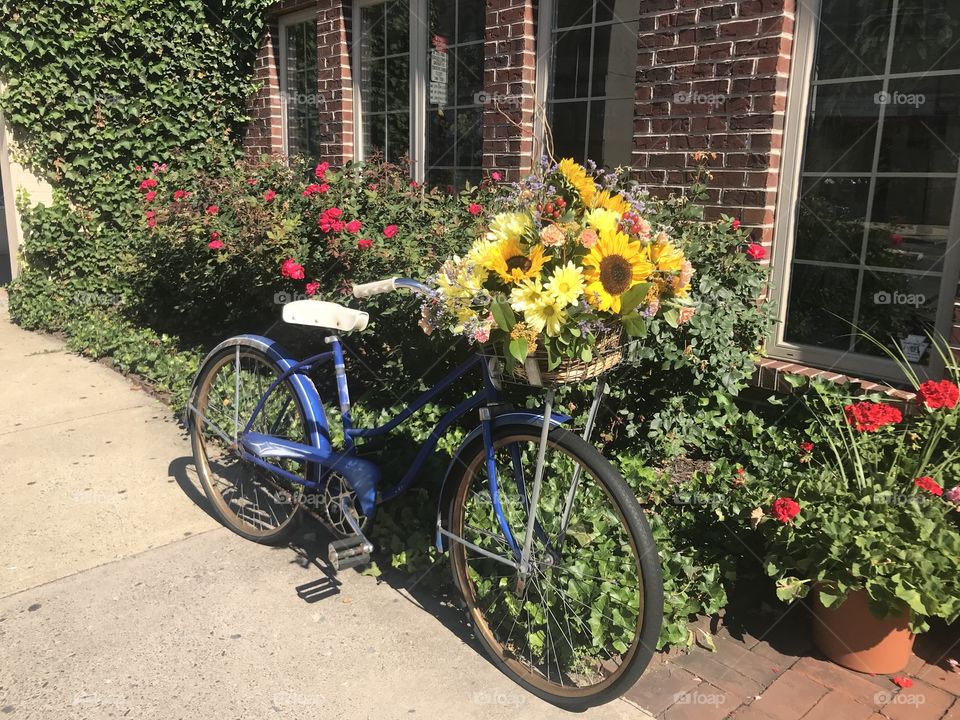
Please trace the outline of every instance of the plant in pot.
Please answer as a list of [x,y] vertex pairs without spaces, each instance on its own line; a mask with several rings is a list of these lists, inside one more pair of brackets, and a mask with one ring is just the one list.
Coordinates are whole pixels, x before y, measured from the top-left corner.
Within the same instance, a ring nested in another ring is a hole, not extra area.
[[814,417],[809,427],[809,462],[789,480],[790,494],[775,500],[766,512],[754,514],[758,530],[764,534],[767,572],[776,579],[778,597],[786,602],[811,594],[815,645],[833,661],[861,672],[886,673],[902,670],[910,656],[915,634],[928,629],[928,618],[939,617],[951,622],[960,617],[960,534],[956,521],[960,491],[943,487],[956,482],[960,449],[958,390],[955,381],[916,383],[917,399],[902,410],[884,396],[852,396],[850,389],[815,380],[807,397]]

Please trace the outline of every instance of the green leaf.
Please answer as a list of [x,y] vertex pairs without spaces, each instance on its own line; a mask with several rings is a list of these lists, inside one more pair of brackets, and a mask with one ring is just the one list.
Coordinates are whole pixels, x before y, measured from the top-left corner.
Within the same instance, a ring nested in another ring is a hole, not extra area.
[[643,337],[647,334],[648,328],[646,321],[640,313],[634,313],[622,317],[623,326],[628,335],[632,337]]
[[670,308],[672,309],[666,311],[663,316],[668,325],[673,328],[679,328],[679,312],[674,308]]
[[518,361],[522,363],[526,360],[528,353],[528,344],[526,339],[522,338],[517,338],[515,339],[511,339],[508,346],[509,354]]
[[376,578],[381,576],[382,572],[375,561],[371,561],[368,567],[363,570],[360,574],[366,576],[368,576]]
[[506,332],[510,332],[516,324],[516,319],[513,311],[508,302],[502,301],[496,301],[490,304],[491,313],[495,321],[500,329]]
[[634,286],[621,295],[621,315],[627,315],[635,309],[646,297],[652,283],[647,282],[645,283],[640,283]]

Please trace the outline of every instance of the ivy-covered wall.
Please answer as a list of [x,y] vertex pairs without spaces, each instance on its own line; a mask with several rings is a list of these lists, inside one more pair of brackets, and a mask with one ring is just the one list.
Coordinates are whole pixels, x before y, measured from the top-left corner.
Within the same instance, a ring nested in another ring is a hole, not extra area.
[[178,156],[204,166],[206,157],[222,157],[222,147],[234,148],[246,122],[246,99],[255,89],[252,70],[268,2],[257,0],[202,2],[195,0],[22,0],[0,2],[0,108],[14,136],[16,159],[53,186],[53,203],[24,212],[22,220],[25,243],[32,249],[14,286],[13,301],[18,317],[26,326],[56,326],[58,318],[75,306],[78,292],[124,293],[117,271],[129,258],[130,251],[145,235],[129,186],[137,166],[152,166]]

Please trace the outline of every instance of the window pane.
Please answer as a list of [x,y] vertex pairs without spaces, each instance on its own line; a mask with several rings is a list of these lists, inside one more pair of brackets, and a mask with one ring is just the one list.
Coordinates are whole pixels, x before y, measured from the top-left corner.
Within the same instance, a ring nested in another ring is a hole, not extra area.
[[587,97],[589,89],[590,57],[591,47],[591,30],[587,28],[554,34],[553,76],[552,87],[553,98]]
[[886,96],[885,117],[879,164],[880,172],[957,172],[960,149],[960,75],[891,80],[890,89]]
[[[877,273],[865,272],[860,307],[860,313],[857,324],[868,334],[880,340],[895,342],[902,347],[911,335],[921,339],[932,328],[936,317],[940,278],[936,275],[910,275],[898,273]],[[882,356],[882,351],[864,338],[859,338],[855,347],[856,352]]]
[[591,96],[634,97],[636,83],[638,22],[627,24],[614,24],[599,26],[595,28]]
[[385,54],[386,42],[386,29],[384,21],[385,8],[383,3],[361,8],[361,23],[362,27],[361,40],[366,49],[366,53],[372,57],[381,57]]
[[804,264],[795,264],[790,282],[791,289],[788,307],[785,340],[792,342],[846,351],[850,344],[858,276],[858,271],[854,269],[844,269]]
[[955,0],[900,0],[893,56],[892,73],[913,72],[921,73],[940,70],[960,70],[960,4]]
[[387,114],[387,150],[386,157],[388,161],[396,163],[409,153],[409,115],[404,112]]
[[430,0],[429,7],[429,17],[430,21],[429,28],[430,34],[443,36],[447,43],[451,44],[455,42],[453,35],[456,19],[456,0]]
[[614,21],[625,22],[637,19],[640,11],[641,0],[599,0],[597,4],[596,17],[596,22]]
[[482,166],[482,110],[476,110],[459,110],[457,116],[457,165],[462,167],[467,166]]
[[572,157],[580,161],[584,160],[588,102],[565,102],[551,104],[551,127],[554,143],[554,153],[558,158],[567,157]]
[[457,43],[463,43],[484,40],[486,19],[485,14],[485,4],[474,0],[460,0],[459,7]]
[[483,44],[474,44],[457,48],[451,55],[450,62],[455,62],[457,90],[456,99],[458,104],[475,104],[477,95],[483,90]]
[[312,20],[285,26],[285,45],[282,49],[285,70],[282,98],[285,108],[285,118],[284,135],[289,156],[303,156],[311,161],[319,158],[319,123],[317,89],[317,68],[316,25]]
[[589,114],[590,124],[587,158],[592,159],[608,167],[629,166],[631,159],[633,132],[633,117],[634,99],[630,98],[617,100],[591,101]]
[[364,64],[362,101],[364,112],[383,112],[386,108],[386,60],[376,59]]
[[877,229],[881,244],[885,239],[888,249],[875,260],[873,264],[941,272],[946,251],[953,204],[955,179],[877,178],[871,227]]
[[889,38],[892,0],[829,0],[822,3],[817,42],[816,79],[871,76],[881,75],[885,68],[887,47]]
[[803,179],[796,228],[795,257],[799,259],[828,261],[858,265],[860,261],[870,184],[870,177],[850,178],[829,178],[815,177]]
[[428,112],[427,144],[427,162],[429,166],[440,165],[447,165],[451,166],[455,164],[454,149],[455,149],[454,140],[455,135],[454,126],[456,119],[456,111],[452,110],[441,112],[432,111]]
[[409,61],[407,56],[389,57],[386,62],[386,82],[387,110],[392,111],[406,109],[409,105]]
[[364,141],[367,157],[371,156],[376,153],[384,154],[386,147],[386,116],[383,114],[366,114],[364,117]]
[[559,28],[582,25],[590,25],[593,21],[593,0],[564,0],[557,2],[556,19],[556,27]]
[[405,53],[409,51],[410,14],[408,0],[388,0],[386,4],[386,42],[388,54]]
[[410,85],[409,44],[409,5],[407,0],[388,0],[383,3],[362,7],[360,13],[361,66],[359,72],[364,144],[364,156],[370,157],[379,150],[387,159],[395,161],[409,152],[409,124],[408,113]]
[[828,85],[818,86],[812,91],[809,105],[806,153],[803,168],[807,171],[858,172],[870,172],[872,168],[877,126],[881,104],[877,99],[883,85],[878,82],[865,82],[839,85]]

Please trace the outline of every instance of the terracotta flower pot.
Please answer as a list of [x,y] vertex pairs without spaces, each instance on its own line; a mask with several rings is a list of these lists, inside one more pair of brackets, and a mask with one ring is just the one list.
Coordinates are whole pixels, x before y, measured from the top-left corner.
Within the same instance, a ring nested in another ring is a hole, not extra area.
[[911,655],[915,636],[908,629],[910,614],[908,609],[901,614],[878,618],[871,613],[868,603],[869,599],[866,590],[852,591],[841,605],[827,608],[820,602],[819,593],[815,588],[813,592],[813,638],[817,647],[833,662],[856,671],[877,674],[896,673],[905,667]]

